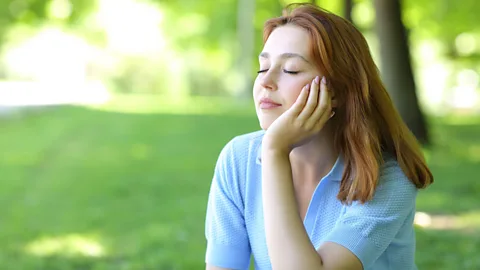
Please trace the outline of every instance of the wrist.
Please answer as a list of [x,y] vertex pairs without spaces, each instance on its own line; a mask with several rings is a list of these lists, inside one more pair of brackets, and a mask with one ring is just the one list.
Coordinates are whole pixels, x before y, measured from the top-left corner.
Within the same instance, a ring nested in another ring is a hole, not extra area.
[[262,140],[262,156],[268,155],[279,156],[288,156],[291,150],[287,145],[282,145],[274,143],[268,140],[264,140],[263,142]]

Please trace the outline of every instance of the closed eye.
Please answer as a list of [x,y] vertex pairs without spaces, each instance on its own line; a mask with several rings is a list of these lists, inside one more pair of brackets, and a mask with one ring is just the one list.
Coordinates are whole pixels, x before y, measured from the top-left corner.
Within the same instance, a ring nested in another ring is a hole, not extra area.
[[[299,71],[293,71],[285,70],[284,68],[283,72],[286,73],[294,75],[299,73]],[[267,69],[263,69],[265,70],[261,70],[257,71],[258,74],[263,73],[269,70]]]
[[299,71],[289,71],[284,69],[283,71],[286,73],[291,74],[293,74],[294,75],[299,73]]

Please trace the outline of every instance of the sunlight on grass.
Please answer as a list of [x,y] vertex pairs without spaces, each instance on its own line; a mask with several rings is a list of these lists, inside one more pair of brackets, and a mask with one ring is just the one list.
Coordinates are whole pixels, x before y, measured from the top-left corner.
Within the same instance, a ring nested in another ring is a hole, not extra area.
[[425,228],[431,229],[442,230],[449,230],[453,229],[460,230],[467,230],[469,229],[480,230],[480,211],[476,211],[458,215],[434,215],[423,212],[417,212],[415,216],[415,225]]
[[25,166],[37,164],[41,159],[42,157],[39,155],[35,153],[15,152],[11,151],[13,152],[7,153],[9,152],[4,151],[3,155],[0,158],[0,164],[3,164],[13,166],[17,165],[18,166]]
[[474,144],[476,145],[471,145],[468,147],[468,151],[467,151],[469,158],[472,162],[480,162],[480,144]]
[[59,237],[45,237],[34,241],[25,246],[25,250],[29,253],[41,257],[49,256],[53,255],[74,256],[97,257],[104,257],[106,252],[104,248],[97,240],[90,237],[75,234]]
[[151,155],[149,146],[148,146],[144,144],[139,143],[132,145],[131,151],[131,155],[134,159],[139,160],[147,160],[147,158]]
[[168,96],[159,95],[137,94],[116,94],[112,96],[110,101],[101,105],[85,105],[88,107],[102,111],[113,112],[147,114],[155,113],[174,114],[223,114],[224,112],[245,114],[254,113],[253,101],[249,99],[241,100],[231,98],[215,97],[188,97],[181,99],[174,99]]

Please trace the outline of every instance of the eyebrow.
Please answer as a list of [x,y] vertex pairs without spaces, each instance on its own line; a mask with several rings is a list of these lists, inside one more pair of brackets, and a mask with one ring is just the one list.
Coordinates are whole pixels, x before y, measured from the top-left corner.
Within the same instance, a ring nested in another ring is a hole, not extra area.
[[[280,54],[280,58],[300,58],[305,61],[305,62],[310,63],[306,58],[299,54],[295,53],[282,53],[284,54]],[[261,58],[270,58],[270,54],[267,52],[263,52],[258,56]]]

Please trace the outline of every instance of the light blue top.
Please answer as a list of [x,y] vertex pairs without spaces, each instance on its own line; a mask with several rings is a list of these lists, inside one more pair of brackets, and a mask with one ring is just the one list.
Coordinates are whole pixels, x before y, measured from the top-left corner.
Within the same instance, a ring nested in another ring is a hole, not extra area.
[[[331,171],[319,183],[315,190],[304,220],[304,226],[316,250],[326,241],[335,242],[347,248],[359,258],[365,270],[408,270],[417,269],[414,262],[415,246],[415,236],[413,224],[417,189],[407,178],[395,160],[385,158],[385,164],[381,169],[379,183],[373,199],[365,204],[354,203],[349,206],[343,205],[336,197],[338,193],[344,165],[340,156]],[[260,158],[261,142],[264,131],[258,131],[233,138],[224,148],[217,162],[209,196],[206,219],[206,235],[207,241],[206,262],[212,265],[229,269],[249,269],[250,255],[254,255],[255,269],[264,270],[271,269],[266,244],[262,202],[261,167]]]

